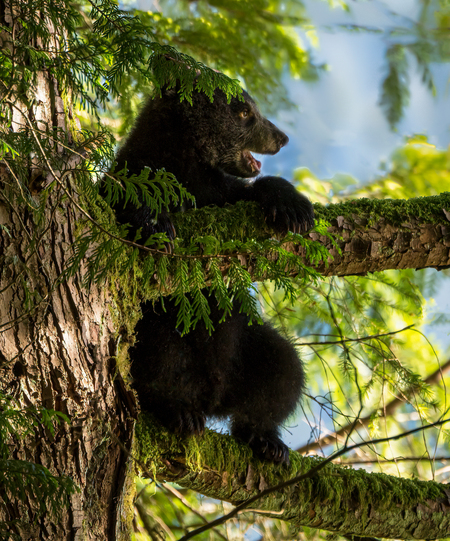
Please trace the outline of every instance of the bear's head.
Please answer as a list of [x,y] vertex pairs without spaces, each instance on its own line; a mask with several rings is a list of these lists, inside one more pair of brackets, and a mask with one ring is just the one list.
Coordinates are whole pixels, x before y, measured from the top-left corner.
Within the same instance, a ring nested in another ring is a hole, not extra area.
[[243,90],[241,95],[233,98],[228,102],[224,92],[215,90],[213,102],[202,92],[195,91],[192,96],[192,105],[186,100],[179,102],[179,95],[174,92],[164,98],[173,101],[173,108],[186,134],[189,134],[190,142],[195,145],[197,159],[202,163],[214,168],[218,168],[231,175],[246,178],[256,177],[260,173],[261,164],[251,153],[275,155],[289,140],[287,136],[272,123],[261,114],[256,104],[247,92]]

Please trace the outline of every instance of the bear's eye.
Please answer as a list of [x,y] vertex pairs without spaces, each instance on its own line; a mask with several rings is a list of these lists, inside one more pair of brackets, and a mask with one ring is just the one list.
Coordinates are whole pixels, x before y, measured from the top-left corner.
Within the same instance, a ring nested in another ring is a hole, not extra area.
[[243,110],[239,113],[239,116],[242,118],[246,118],[250,116],[250,111],[247,109],[245,109]]

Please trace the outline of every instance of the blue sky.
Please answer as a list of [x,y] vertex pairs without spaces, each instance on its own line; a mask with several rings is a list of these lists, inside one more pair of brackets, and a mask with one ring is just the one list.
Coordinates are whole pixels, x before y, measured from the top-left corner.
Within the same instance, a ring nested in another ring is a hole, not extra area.
[[[395,25],[409,24],[407,17],[417,17],[420,3],[416,0],[391,0],[387,3],[375,0],[350,2],[350,15],[339,8],[330,9],[327,3],[316,0],[307,0],[305,4],[317,31],[319,46],[313,49],[315,61],[327,63],[328,69],[315,84],[298,80],[286,80],[291,99],[297,106],[294,110],[280,111],[274,120],[290,137],[290,144],[276,156],[264,159],[264,173],[280,173],[288,178],[296,167],[309,167],[319,178],[329,178],[338,173],[351,174],[363,182],[374,178],[379,171],[380,162],[387,160],[394,149],[402,144],[404,137],[417,133],[427,134],[431,143],[443,148],[450,144],[450,97],[448,85],[450,66],[445,64],[431,66],[438,92],[436,98],[425,88],[417,71],[415,61],[411,59],[410,81],[411,99],[403,119],[395,132],[390,129],[379,103],[381,82],[386,70],[384,56],[390,41],[387,31]],[[335,29],[337,24],[353,24],[368,25],[384,31],[380,34],[354,33]],[[401,15],[395,16],[388,10],[396,11]]]

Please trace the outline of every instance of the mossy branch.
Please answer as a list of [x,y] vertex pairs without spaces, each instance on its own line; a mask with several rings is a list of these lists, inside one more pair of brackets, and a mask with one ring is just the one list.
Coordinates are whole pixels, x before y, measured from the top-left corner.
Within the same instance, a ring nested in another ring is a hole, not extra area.
[[232,437],[208,431],[202,438],[191,438],[182,442],[167,431],[158,429],[149,419],[142,417],[137,428],[137,444],[139,460],[154,479],[168,480],[211,497],[239,505],[265,490],[295,477],[302,476],[299,481],[262,497],[252,504],[248,510],[288,521],[296,527],[305,526],[336,532],[343,535],[405,539],[431,539],[450,537],[450,492],[446,486],[435,482],[406,479],[342,467],[315,457],[304,457],[292,451],[290,467],[280,467],[254,459],[249,448],[236,442]]
[[[336,247],[331,238],[312,232],[306,235],[307,239],[318,241],[328,249],[331,256],[327,261],[310,265],[324,275],[361,275],[382,270],[431,267],[442,269],[450,267],[450,193],[444,193],[438,196],[416,198],[408,200],[374,199],[356,199],[343,203],[324,206],[315,203],[316,217],[329,222],[328,233],[335,239]],[[196,236],[205,237],[211,235],[223,242],[230,239],[247,241],[253,237],[259,241],[269,238],[274,235],[266,226],[261,212],[255,203],[242,203],[224,208],[210,207],[175,215],[174,220],[178,235],[184,243],[189,242]],[[283,247],[288,251],[302,257],[307,265],[304,248],[288,241]],[[254,260],[251,254],[239,254],[240,260],[254,278]],[[221,266],[222,273],[226,273],[229,264],[225,258]],[[295,270],[290,274],[295,276]]]

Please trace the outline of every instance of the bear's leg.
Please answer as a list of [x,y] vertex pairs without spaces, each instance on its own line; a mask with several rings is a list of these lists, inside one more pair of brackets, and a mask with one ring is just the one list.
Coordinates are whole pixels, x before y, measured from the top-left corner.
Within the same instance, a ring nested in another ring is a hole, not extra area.
[[201,410],[194,409],[192,405],[176,399],[166,399],[155,394],[155,400],[147,403],[145,409],[153,414],[160,423],[171,431],[184,437],[203,434],[206,420],[205,415]]
[[229,407],[232,420],[232,434],[237,438],[249,444],[257,457],[279,463],[289,463],[288,448],[279,437],[279,426],[297,407],[303,390],[305,377],[302,364],[292,344],[267,324],[250,326],[243,330],[240,346],[241,353],[236,372],[236,377],[230,386]]
[[[133,386],[137,393],[142,411],[150,412],[166,427],[179,435],[186,436],[203,433],[208,405],[214,395],[214,389],[210,379],[207,333],[206,329],[201,328],[183,337],[176,327],[178,308],[171,299],[165,302],[166,312],[158,302],[154,307],[149,303],[143,306],[143,316],[136,326],[136,344],[130,349],[131,365],[131,374],[134,380]],[[202,351],[196,346],[199,341],[202,345]]]

